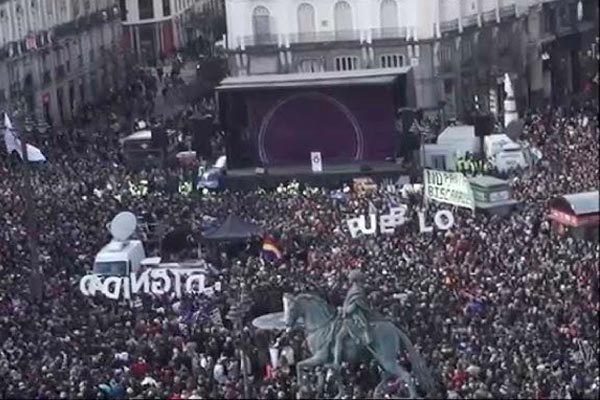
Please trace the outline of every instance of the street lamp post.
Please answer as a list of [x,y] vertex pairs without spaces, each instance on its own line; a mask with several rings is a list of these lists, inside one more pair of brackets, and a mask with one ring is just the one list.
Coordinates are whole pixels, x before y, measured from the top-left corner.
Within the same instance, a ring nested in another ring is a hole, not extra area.
[[442,100],[438,102],[439,113],[440,125],[440,131],[435,133],[438,134],[446,127],[446,118],[445,111],[446,101]]
[[233,322],[235,331],[240,333],[241,338],[240,353],[240,366],[242,371],[244,394],[244,398],[250,398],[250,393],[248,381],[248,375],[246,361],[246,341],[243,335],[242,329],[243,323],[243,319],[250,309],[251,305],[251,299],[246,294],[245,286],[242,282],[240,297],[238,301],[232,305],[228,313],[227,318]]
[[37,243],[37,233],[35,227],[35,206],[33,196],[33,191],[31,181],[31,174],[27,146],[27,140],[33,128],[33,122],[29,117],[25,117],[23,128],[20,135],[22,158],[22,165],[24,177],[23,196],[25,203],[25,214],[28,246],[30,251],[30,266],[31,270],[30,283],[30,288],[32,299],[38,302],[42,300],[42,290],[41,286],[42,282],[41,273],[39,266],[38,248]]

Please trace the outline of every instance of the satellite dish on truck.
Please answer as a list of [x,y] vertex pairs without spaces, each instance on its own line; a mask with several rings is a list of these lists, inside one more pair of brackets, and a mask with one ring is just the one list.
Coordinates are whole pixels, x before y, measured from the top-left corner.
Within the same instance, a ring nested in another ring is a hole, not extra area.
[[125,211],[126,212],[121,212],[115,216],[108,226],[108,228],[114,240],[121,241],[126,241],[134,232],[136,228],[137,224],[137,219],[135,215],[131,212]]

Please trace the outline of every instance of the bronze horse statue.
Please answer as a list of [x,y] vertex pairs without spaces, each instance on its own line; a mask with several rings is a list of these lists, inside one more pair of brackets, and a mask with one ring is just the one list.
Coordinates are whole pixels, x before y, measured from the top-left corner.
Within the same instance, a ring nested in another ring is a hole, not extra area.
[[[411,374],[398,363],[397,356],[401,350],[406,350],[412,369],[421,389],[430,396],[439,397],[438,387],[426,366],[424,361],[403,331],[396,327],[391,321],[384,319],[377,319],[372,322],[372,330],[373,340],[368,347],[347,336],[342,345],[342,360],[350,363],[354,363],[367,360],[371,357],[375,359],[382,371],[381,381],[375,389],[374,396],[381,397],[381,391],[390,378],[400,378],[407,387],[411,398],[417,398],[418,394],[414,383]],[[305,331],[307,343],[312,356],[297,363],[297,374],[298,384],[302,382],[301,377],[304,370],[318,366],[327,366],[338,367],[332,364],[334,343],[336,339],[336,333],[340,328],[340,316],[336,309],[320,297],[310,294],[300,294],[296,296],[284,294],[284,322],[289,329],[300,327]]]

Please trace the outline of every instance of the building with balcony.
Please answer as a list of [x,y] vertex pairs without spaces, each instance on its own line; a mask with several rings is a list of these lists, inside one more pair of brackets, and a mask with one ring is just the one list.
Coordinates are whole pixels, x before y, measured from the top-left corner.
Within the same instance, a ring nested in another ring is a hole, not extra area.
[[199,32],[192,24],[194,14],[206,3],[210,3],[210,0],[120,0],[121,12],[121,18],[123,26],[124,42],[136,57],[141,64],[155,65],[158,60],[173,54],[198,38]]
[[[192,30],[194,35],[203,39],[203,43],[199,47],[198,52],[206,55],[207,49],[210,56],[216,43],[221,42],[226,31],[225,16],[225,0],[203,0],[196,3],[193,14],[186,27],[187,30]],[[209,48],[205,48],[207,45]]]
[[[447,115],[464,116],[472,112],[477,98],[479,107],[489,107],[489,103],[502,105],[504,73],[510,74],[517,92],[516,97],[521,109],[539,94],[548,100],[551,83],[543,75],[532,77],[542,67],[541,51],[532,52],[545,38],[539,33],[540,25],[536,23],[544,8],[584,7],[586,18],[597,19],[597,4],[590,0],[568,0],[552,1],[530,0],[248,0],[226,0],[227,39],[226,44],[229,56],[229,69],[234,76],[263,74],[354,70],[369,68],[391,68],[409,65],[413,67],[418,106],[432,110],[443,104]],[[575,29],[579,32],[583,27],[579,25]],[[555,12],[555,18],[563,14]]]
[[598,97],[598,51],[599,39],[598,12],[599,8],[597,1],[564,1],[547,1],[536,4],[528,19],[528,47],[526,65],[529,77],[530,103],[536,106],[543,105],[546,98],[555,103],[580,95]]
[[123,59],[120,42],[122,36],[119,18],[119,9],[116,0],[2,0],[0,4],[0,109],[11,110],[20,109],[50,123],[60,125],[70,120],[85,103],[93,103],[106,96],[125,81],[122,75]]

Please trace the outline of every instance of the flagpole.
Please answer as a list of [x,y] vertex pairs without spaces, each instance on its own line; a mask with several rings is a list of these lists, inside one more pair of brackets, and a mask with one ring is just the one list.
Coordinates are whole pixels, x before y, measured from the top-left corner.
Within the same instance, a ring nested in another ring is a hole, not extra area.
[[[31,129],[31,123],[29,118],[25,118],[24,122],[25,128],[21,130],[20,145],[23,173],[23,183],[21,196],[25,203],[25,220],[27,241],[30,254],[30,266],[31,270],[30,281],[30,294],[33,300],[37,302],[41,301],[43,296],[42,279],[42,272],[39,266],[38,249],[37,239],[35,233],[35,207],[33,199],[33,191],[31,181],[31,174],[27,149],[27,134]],[[9,129],[14,130],[14,128],[10,122],[10,117],[12,114],[12,108],[9,102],[9,107],[4,113],[5,130]],[[14,135],[14,132],[10,132]]]
[[[243,367],[242,371],[244,398],[250,398],[250,394],[248,378],[248,369],[247,360],[248,362],[247,353],[247,344],[245,341],[244,333],[240,331],[243,339],[240,356],[242,361],[240,366]],[[246,296],[246,288],[244,284],[241,289],[240,302],[245,315],[249,310],[250,305]],[[241,329],[241,319],[239,328]]]
[[35,207],[33,203],[33,191],[31,181],[31,175],[27,147],[28,134],[31,129],[31,123],[26,116],[24,123],[24,128],[21,133],[21,145],[24,180],[24,194],[26,218],[27,238],[30,254],[30,265],[31,271],[30,284],[31,296],[38,302],[42,300],[43,292],[40,286],[42,281],[42,274],[39,266],[39,262],[37,240],[35,229]]
[[245,340],[245,335],[243,331],[243,319],[250,309],[252,300],[247,295],[245,284],[242,281],[240,291],[239,300],[233,303],[226,318],[233,322],[235,332],[239,333],[241,342],[239,354],[240,362],[240,368],[242,369],[242,373],[244,393],[244,398],[250,398],[250,389],[248,379],[247,350],[247,344]]

